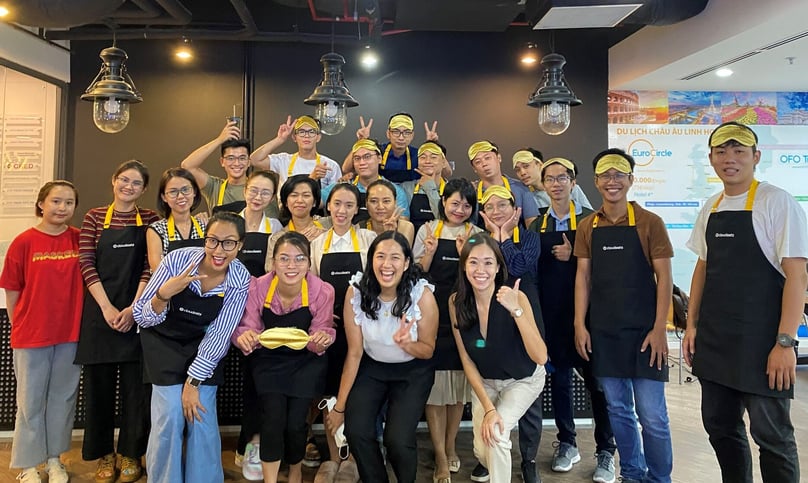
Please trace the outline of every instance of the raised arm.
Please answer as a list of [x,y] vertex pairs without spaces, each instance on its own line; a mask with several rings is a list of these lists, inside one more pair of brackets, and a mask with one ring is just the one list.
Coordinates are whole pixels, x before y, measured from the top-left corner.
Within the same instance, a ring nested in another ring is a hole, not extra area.
[[250,156],[250,162],[255,168],[270,170],[270,164],[269,155],[274,152],[287,141],[293,129],[294,124],[290,114],[285,123],[280,124],[276,137],[272,139],[255,150]]
[[191,172],[200,188],[204,188],[207,184],[209,176],[201,167],[205,160],[219,148],[221,144],[230,139],[238,139],[240,136],[240,131],[234,121],[228,121],[225,126],[216,138],[196,149],[182,161],[181,167]]

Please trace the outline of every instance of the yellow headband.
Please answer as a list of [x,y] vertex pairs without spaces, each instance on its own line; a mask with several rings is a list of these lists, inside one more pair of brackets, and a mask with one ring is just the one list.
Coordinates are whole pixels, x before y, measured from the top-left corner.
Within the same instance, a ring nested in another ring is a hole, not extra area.
[[388,129],[400,129],[413,130],[414,128],[413,120],[409,117],[403,114],[399,114],[392,117],[389,123]]
[[309,336],[307,332],[301,329],[289,327],[276,327],[263,331],[259,336],[259,343],[263,346],[269,349],[274,349],[281,346],[285,346],[295,350],[300,350],[305,349],[309,341]]
[[478,141],[471,145],[468,150],[468,154],[469,160],[473,160],[479,153],[484,152],[498,152],[497,148],[492,145],[489,141]]
[[352,154],[360,149],[364,148],[377,153],[381,153],[380,152],[379,148],[375,141],[368,139],[359,139],[353,146],[351,152]]
[[559,157],[555,157],[548,160],[542,165],[542,169],[543,169],[553,164],[557,164],[561,165],[567,169],[572,171],[574,174],[576,170],[575,166],[572,162],[564,158]]
[[517,164],[524,163],[529,163],[534,161],[538,161],[541,164],[542,161],[534,156],[532,152],[525,150],[520,150],[514,154],[512,159],[513,163],[513,167],[515,168]]
[[494,185],[486,189],[480,201],[481,204],[485,204],[492,196],[496,196],[508,200],[514,200],[513,194],[508,189],[503,186],[499,185]]
[[418,157],[425,153],[432,153],[443,157],[443,152],[440,147],[436,144],[432,142],[426,142],[421,145],[418,150]]
[[731,140],[735,140],[742,145],[750,147],[757,145],[757,138],[753,131],[748,127],[734,124],[728,124],[720,126],[714,130],[709,139],[709,147],[714,147],[719,146]]
[[631,166],[627,159],[620,155],[616,154],[608,154],[598,159],[595,170],[595,174],[600,174],[604,173],[610,169],[613,168],[622,173],[631,174],[632,171]]
[[294,130],[297,130],[304,126],[309,126],[318,132],[320,129],[315,119],[309,116],[300,116],[296,121],[294,125]]

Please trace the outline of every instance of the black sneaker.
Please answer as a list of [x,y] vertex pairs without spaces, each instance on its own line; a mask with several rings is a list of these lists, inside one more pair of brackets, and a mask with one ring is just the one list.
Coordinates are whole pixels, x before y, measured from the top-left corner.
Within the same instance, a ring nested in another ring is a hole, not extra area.
[[541,478],[537,471],[535,460],[529,461],[523,461],[521,464],[521,470],[524,483],[541,483]]
[[478,463],[472,472],[470,477],[471,481],[478,482],[488,482],[490,477],[488,469],[480,463]]

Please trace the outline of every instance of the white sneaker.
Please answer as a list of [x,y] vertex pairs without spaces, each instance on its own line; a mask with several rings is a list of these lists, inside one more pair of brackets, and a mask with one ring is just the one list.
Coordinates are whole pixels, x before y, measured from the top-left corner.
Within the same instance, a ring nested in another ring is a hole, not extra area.
[[244,457],[242,465],[242,473],[245,479],[252,481],[263,481],[263,475],[260,457],[260,447],[259,443],[253,443],[251,442],[246,445]]
[[69,476],[64,466],[58,458],[49,458],[47,463],[46,470],[48,474],[48,483],[68,483],[69,479]]
[[37,470],[34,466],[23,470],[23,471],[15,478],[23,483],[41,483],[41,479]]

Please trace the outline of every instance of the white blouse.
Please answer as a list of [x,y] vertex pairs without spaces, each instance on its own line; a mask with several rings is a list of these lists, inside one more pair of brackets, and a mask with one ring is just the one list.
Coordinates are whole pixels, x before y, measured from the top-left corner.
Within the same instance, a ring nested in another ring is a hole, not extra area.
[[[376,361],[387,363],[403,363],[415,358],[398,346],[393,339],[394,334],[400,329],[400,319],[392,314],[392,309],[395,301],[386,302],[379,300],[381,306],[377,313],[378,320],[371,319],[361,308],[361,293],[355,286],[361,279],[362,273],[358,272],[352,277],[350,282],[354,289],[351,301],[354,311],[354,321],[361,329],[363,337],[363,343],[364,351]],[[434,286],[424,279],[420,279],[411,290],[412,303],[405,313],[407,320],[415,320],[410,329],[410,334],[413,341],[418,340],[418,321],[423,317],[418,304],[425,288],[434,292]]]

